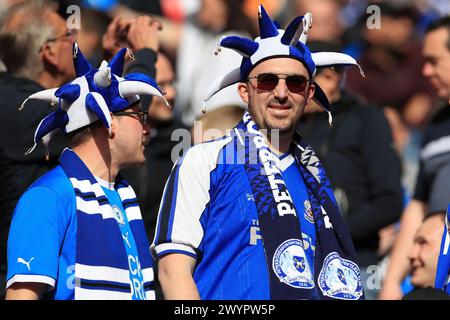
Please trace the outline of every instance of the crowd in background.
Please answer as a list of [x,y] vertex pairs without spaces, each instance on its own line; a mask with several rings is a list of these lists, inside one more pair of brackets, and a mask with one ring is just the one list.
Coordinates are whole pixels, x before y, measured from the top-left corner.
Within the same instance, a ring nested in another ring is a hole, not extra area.
[[[110,58],[119,44],[113,35],[120,34],[122,43],[145,59],[145,48],[160,52],[156,69],[156,80],[167,94],[167,99],[174,106],[171,111],[155,100],[150,111],[153,121],[152,139],[147,150],[147,165],[143,168],[124,172],[138,195],[148,234],[151,241],[163,188],[174,161],[172,150],[178,141],[172,141],[172,133],[179,128],[191,130],[193,143],[219,137],[239,121],[246,108],[232,85],[206,103],[206,114],[203,98],[209,84],[220,75],[240,65],[241,56],[225,48],[214,54],[221,36],[232,33],[255,37],[257,28],[256,8],[261,2],[282,27],[294,17],[311,11],[313,17],[313,27],[307,37],[313,51],[343,51],[353,56],[362,67],[366,77],[361,79],[359,69],[322,71],[317,76],[334,108],[335,126],[331,129],[326,126],[325,115],[308,106],[307,115],[299,128],[323,160],[361,260],[362,272],[366,271],[365,284],[372,282],[365,290],[368,298],[377,299],[391,251],[399,229],[402,212],[415,192],[420,165],[420,151],[425,131],[431,120],[449,102],[435,92],[424,74],[422,48],[426,28],[432,21],[450,14],[450,2],[435,0],[402,0],[376,1],[354,0],[291,0],[269,1],[237,0],[156,0],[148,1],[126,0],[68,1],[49,2],[68,24],[74,21],[72,4],[81,8],[80,28],[66,34],[64,27],[56,34],[26,14],[8,26],[2,25],[1,33],[17,24],[34,25],[36,46],[25,47],[34,52],[12,52],[4,38],[0,42],[0,119],[2,123],[0,135],[0,276],[6,273],[6,244],[10,220],[17,200],[30,183],[53,166],[65,143],[63,138],[52,144],[49,161],[44,159],[45,150],[38,149],[31,158],[22,155],[32,143],[32,136],[21,133],[18,123],[30,132],[36,127],[35,119],[50,111],[41,104],[30,105],[20,114],[15,111],[27,94],[11,94],[11,88],[19,88],[26,93],[60,85],[74,78],[71,60],[64,61],[56,54],[43,62],[38,57],[43,44],[64,38],[75,41],[93,66],[98,66],[102,60]],[[416,254],[412,253],[409,258],[413,267],[417,264],[418,237],[425,238],[434,231],[435,243],[442,234],[443,219],[427,218],[414,238]],[[145,34],[146,14],[160,22],[157,40],[146,39],[151,32]],[[405,294],[414,286],[431,286],[434,279],[412,284],[408,277],[401,284],[401,294]],[[20,1],[4,0],[0,2],[0,15]],[[383,298],[401,298],[385,290]],[[437,262],[439,243],[434,246],[433,256]],[[62,50],[72,50],[69,42]],[[377,272],[372,272],[369,266],[377,266]],[[345,156],[347,160],[341,167],[340,162]],[[20,179],[20,184],[7,184]]]

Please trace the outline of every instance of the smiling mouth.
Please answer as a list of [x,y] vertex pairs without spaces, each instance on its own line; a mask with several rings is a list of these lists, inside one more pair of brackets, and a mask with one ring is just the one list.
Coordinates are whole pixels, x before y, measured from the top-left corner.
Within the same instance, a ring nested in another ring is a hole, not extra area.
[[271,104],[270,106],[269,104],[269,109],[280,110],[287,110],[291,109],[291,106],[289,105],[283,105],[275,104]]

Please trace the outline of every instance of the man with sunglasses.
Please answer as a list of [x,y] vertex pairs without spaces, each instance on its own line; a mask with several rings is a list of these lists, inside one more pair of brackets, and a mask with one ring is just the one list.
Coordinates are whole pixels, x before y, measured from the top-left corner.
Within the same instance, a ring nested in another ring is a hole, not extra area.
[[[68,136],[69,144],[58,159],[59,165],[34,182],[20,199],[14,212],[8,239],[8,266],[6,299],[38,299],[43,298],[68,300],[99,299],[132,300],[155,299],[153,265],[149,250],[149,245],[136,196],[131,186],[119,175],[119,170],[131,166],[142,165],[145,161],[145,149],[150,133],[147,110],[142,111],[138,94],[156,96],[163,99],[163,94],[153,79],[138,73],[121,77],[127,48],[120,50],[109,63],[103,62],[99,69],[92,68],[75,43],[73,55],[77,79],[54,90],[41,91],[28,98],[48,101],[58,101],[58,107],[38,124],[34,137],[34,146],[27,151],[26,155],[30,154],[41,141],[47,151],[54,132],[62,129]],[[25,101],[21,108],[28,108]]]
[[357,64],[351,57],[337,53],[323,53],[313,56],[304,42],[311,24],[311,14],[296,18],[285,30],[279,29],[260,5],[259,10],[260,37],[253,40],[231,36],[221,39],[220,46],[235,50],[243,56],[242,65],[212,84],[206,100],[224,87],[237,83],[239,96],[249,106],[241,121],[225,138],[193,146],[175,166],[167,183],[161,205],[152,251],[158,260],[160,282],[166,299],[258,299],[333,299],[356,300],[363,298],[361,279],[351,238],[342,220],[323,168],[312,150],[295,130],[307,104],[314,98],[328,111],[328,101],[313,79],[317,65]]

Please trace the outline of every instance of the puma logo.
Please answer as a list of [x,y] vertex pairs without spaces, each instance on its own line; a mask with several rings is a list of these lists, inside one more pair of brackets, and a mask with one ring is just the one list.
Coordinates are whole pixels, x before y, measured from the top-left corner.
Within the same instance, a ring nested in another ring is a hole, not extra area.
[[128,231],[125,235],[123,234],[122,233],[122,238],[124,239],[130,249],[131,247],[131,245],[128,239]]
[[34,261],[34,257],[32,257],[29,261],[25,261],[23,258],[19,257],[17,260],[18,263],[22,263],[22,264],[26,265],[29,271],[31,270],[30,264],[33,259]]

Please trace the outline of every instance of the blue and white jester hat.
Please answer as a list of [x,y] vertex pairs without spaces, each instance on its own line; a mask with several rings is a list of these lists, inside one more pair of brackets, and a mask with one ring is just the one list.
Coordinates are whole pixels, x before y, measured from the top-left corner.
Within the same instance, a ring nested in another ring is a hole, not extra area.
[[169,107],[162,91],[154,80],[141,73],[131,73],[122,78],[125,56],[127,52],[126,48],[121,49],[109,62],[103,61],[99,69],[92,68],[75,43],[73,52],[74,64],[77,78],[69,83],[57,88],[40,91],[28,97],[22,104],[19,110],[23,109],[26,102],[30,99],[37,99],[50,102],[53,106],[58,102],[57,110],[49,114],[39,123],[34,136],[34,145],[24,155],[29,155],[41,139],[48,153],[48,145],[55,132],[61,129],[66,133],[70,133],[86,126],[98,120],[110,131],[111,123],[111,113],[122,111],[138,100],[140,94],[144,94],[161,97]]
[[[215,94],[224,88],[239,82],[245,82],[250,72],[254,68],[260,63],[271,58],[288,57],[299,60],[306,68],[311,78],[316,74],[316,67],[326,67],[352,65],[358,66],[362,75],[365,76],[354,58],[346,54],[335,52],[323,52],[311,53],[306,44],[308,32],[312,25],[312,14],[308,13],[303,16],[296,17],[288,26],[285,30],[279,28],[278,23],[274,22],[268,15],[262,5],[259,5],[259,22],[260,36],[253,40],[237,36],[226,36],[221,39],[218,46],[218,52],[223,47],[235,50],[238,53],[243,56],[242,62],[239,68],[234,69],[222,78],[217,80],[210,86],[204,100],[206,109],[206,102]],[[329,115],[329,120],[331,125],[331,117],[329,101],[321,88],[314,81],[315,87],[315,93],[313,98]]]

